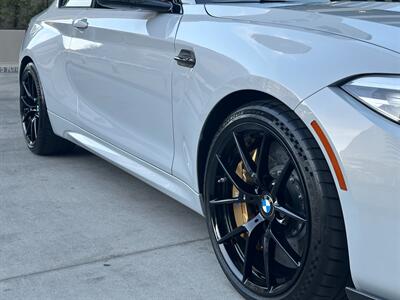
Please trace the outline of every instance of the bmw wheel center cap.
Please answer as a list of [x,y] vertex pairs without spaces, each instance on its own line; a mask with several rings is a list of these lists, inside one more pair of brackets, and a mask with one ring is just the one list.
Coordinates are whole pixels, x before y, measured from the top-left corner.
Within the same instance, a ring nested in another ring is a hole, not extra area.
[[268,195],[264,195],[262,199],[261,200],[261,204],[262,212],[267,215],[270,215],[272,213],[273,209],[273,203],[272,198]]

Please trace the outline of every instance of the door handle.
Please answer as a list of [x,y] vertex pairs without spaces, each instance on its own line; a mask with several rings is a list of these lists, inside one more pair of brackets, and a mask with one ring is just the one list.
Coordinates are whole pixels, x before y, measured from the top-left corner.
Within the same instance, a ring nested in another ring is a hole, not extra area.
[[78,20],[74,20],[72,25],[76,28],[80,30],[82,30],[87,29],[89,25],[87,19],[76,19]]
[[174,58],[178,65],[185,67],[192,68],[195,66],[196,62],[196,60],[194,52],[190,50],[184,49],[182,49],[179,54],[180,55],[175,56]]

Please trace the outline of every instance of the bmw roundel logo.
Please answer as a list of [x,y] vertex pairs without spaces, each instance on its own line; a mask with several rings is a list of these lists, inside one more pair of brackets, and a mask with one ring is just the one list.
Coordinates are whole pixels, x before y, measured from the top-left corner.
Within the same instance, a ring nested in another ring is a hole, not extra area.
[[262,198],[261,203],[262,209],[265,214],[270,214],[272,210],[272,199],[268,196],[267,195]]

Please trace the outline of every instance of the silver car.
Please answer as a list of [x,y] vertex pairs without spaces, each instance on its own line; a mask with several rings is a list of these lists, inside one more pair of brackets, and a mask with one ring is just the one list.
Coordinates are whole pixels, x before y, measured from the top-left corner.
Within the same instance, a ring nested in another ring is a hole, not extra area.
[[300,300],[351,299],[400,298],[400,3],[356,2],[235,0],[60,0],[30,22],[20,54],[20,107],[23,130],[28,147],[34,154],[47,155],[70,151],[76,144],[104,158],[205,216],[212,244],[221,267],[234,287],[247,299],[296,299]]

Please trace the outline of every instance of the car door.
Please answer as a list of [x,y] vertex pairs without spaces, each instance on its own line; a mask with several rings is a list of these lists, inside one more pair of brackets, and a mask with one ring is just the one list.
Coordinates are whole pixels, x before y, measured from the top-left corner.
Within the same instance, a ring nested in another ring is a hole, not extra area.
[[96,7],[83,10],[75,22],[76,31],[71,42],[72,67],[74,85],[78,95],[78,111],[79,125],[85,130],[103,140],[167,172],[171,172],[174,145],[173,140],[171,88],[172,67],[174,55],[174,40],[181,15],[172,13],[159,13],[149,10],[122,6],[116,9]]
[[[41,80],[46,97],[46,102],[48,110],[55,113],[59,116],[72,122],[77,122],[77,99],[74,87],[70,85],[71,74],[68,67],[70,61],[69,50],[71,39],[75,32],[74,28],[72,24],[77,15],[81,13],[83,9],[91,6],[91,0],[61,0],[54,4],[48,9],[52,12],[46,14],[45,22],[40,23],[47,28],[41,31],[41,26],[35,23],[28,34],[35,36],[34,40],[39,42],[31,43],[30,47],[34,47],[34,59],[40,74]],[[28,45],[23,45],[23,50]],[[25,40],[31,41],[29,38]]]

